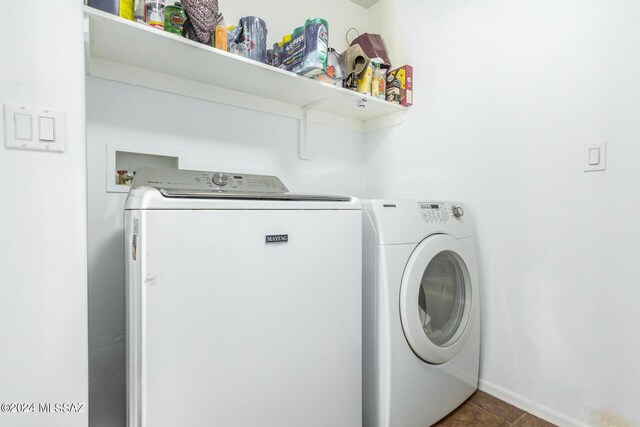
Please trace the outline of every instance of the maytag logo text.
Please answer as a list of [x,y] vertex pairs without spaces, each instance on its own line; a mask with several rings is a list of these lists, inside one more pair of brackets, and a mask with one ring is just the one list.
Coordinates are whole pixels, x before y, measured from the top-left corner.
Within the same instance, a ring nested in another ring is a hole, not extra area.
[[287,243],[288,241],[288,234],[284,234],[282,235],[265,235],[266,239],[265,241],[267,244],[272,243]]

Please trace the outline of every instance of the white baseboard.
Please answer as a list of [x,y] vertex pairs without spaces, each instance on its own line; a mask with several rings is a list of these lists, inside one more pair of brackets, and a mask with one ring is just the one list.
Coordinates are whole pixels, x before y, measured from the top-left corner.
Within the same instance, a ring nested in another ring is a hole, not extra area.
[[479,380],[479,389],[493,396],[513,405],[542,419],[561,427],[589,427],[589,425],[575,420],[565,415],[551,409],[545,406],[522,397],[484,380]]

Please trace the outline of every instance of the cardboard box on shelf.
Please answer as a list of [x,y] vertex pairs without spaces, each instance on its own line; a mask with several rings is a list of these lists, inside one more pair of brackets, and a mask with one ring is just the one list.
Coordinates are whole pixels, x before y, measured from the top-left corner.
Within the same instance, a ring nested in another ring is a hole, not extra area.
[[392,102],[398,103],[404,106],[410,106],[413,102],[413,70],[411,65],[405,65],[388,72],[387,77],[386,100]]

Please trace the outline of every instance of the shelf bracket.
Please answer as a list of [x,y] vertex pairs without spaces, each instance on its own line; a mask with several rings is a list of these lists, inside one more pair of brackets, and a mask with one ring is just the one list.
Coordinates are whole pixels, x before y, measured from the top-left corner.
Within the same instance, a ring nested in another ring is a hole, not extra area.
[[309,118],[309,111],[320,104],[326,101],[327,97],[303,106],[302,107],[299,129],[300,132],[299,137],[299,158],[303,160],[311,160],[311,148],[309,142],[309,128],[308,124]]
[[364,131],[368,133],[374,131],[392,127],[400,125],[404,123],[405,119],[406,111],[400,111],[391,114],[374,119],[371,119],[364,122]]
[[90,34],[90,25],[91,25],[89,17],[85,15],[83,20],[84,42],[84,50],[85,68],[85,72],[88,76],[90,74],[91,60],[91,50],[90,45],[91,41]]

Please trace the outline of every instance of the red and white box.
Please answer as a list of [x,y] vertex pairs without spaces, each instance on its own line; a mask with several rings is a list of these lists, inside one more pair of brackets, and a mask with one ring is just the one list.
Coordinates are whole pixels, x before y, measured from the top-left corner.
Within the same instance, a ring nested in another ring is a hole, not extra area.
[[413,103],[413,68],[409,65],[404,65],[387,73],[387,77],[386,100],[392,102],[398,103],[404,106],[411,106]]

